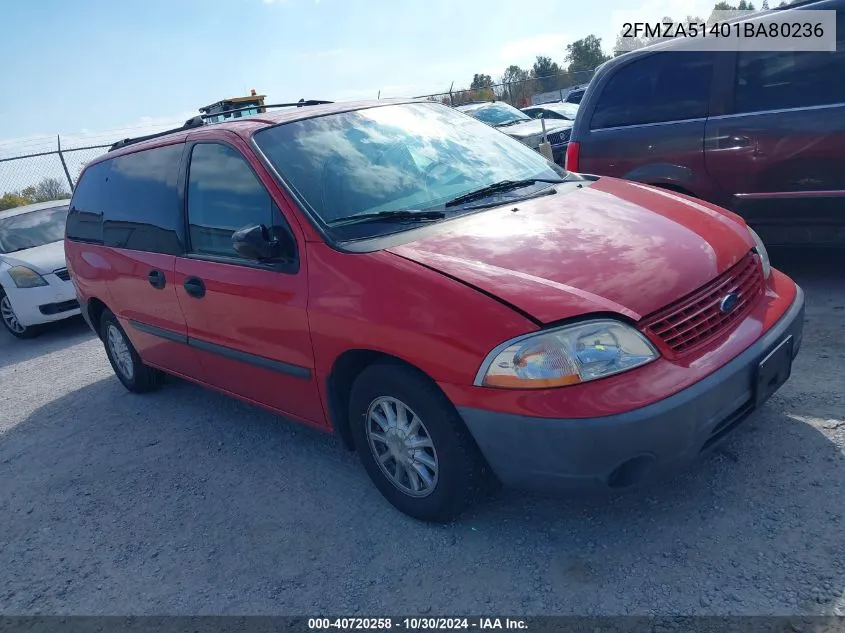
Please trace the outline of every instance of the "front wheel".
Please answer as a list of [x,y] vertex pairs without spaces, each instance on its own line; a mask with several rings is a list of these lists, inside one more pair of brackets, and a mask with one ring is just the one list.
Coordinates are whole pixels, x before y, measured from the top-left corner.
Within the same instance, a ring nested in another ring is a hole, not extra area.
[[412,368],[397,364],[381,363],[366,368],[354,382],[350,399],[350,417],[354,442],[360,458],[368,474],[383,496],[400,511],[420,521],[447,522],[455,519],[483,488],[483,459],[454,407],[431,381]]
[[0,288],[0,319],[7,330],[14,336],[21,339],[29,339],[39,335],[42,331],[42,328],[38,326],[25,326],[20,323],[9,298]]

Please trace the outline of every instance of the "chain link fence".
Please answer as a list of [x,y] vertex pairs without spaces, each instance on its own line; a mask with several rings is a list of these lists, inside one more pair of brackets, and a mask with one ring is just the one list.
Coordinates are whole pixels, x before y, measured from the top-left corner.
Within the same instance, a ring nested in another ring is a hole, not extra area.
[[67,148],[61,146],[61,141],[57,139],[56,149],[52,150],[0,158],[0,211],[10,208],[41,201],[69,198],[84,166],[89,162],[107,151],[111,144]]
[[446,92],[421,95],[417,97],[439,102],[452,106],[481,101],[504,101],[518,108],[555,101],[562,101],[570,90],[588,84],[594,73],[594,69],[583,71],[567,72],[541,77],[526,77],[478,88],[451,88]]

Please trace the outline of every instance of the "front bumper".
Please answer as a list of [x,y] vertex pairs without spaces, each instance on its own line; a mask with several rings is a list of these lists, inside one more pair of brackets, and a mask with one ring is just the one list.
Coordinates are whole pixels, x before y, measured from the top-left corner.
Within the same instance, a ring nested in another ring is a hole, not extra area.
[[11,284],[7,284],[5,289],[19,323],[27,327],[53,322],[80,314],[75,288],[72,282],[62,280],[54,274],[48,274],[43,276],[49,285],[32,288],[18,288]]
[[[709,451],[759,407],[788,378],[788,367],[773,375],[771,364],[781,355],[796,356],[801,345],[804,317],[804,293],[796,287],[796,297],[787,312],[754,344],[725,365],[692,386],[661,401],[629,412],[597,418],[565,419],[536,418],[463,407],[459,411],[488,463],[503,484],[519,488],[570,490],[605,490],[631,487],[690,466],[703,454]],[[779,350],[761,371],[759,366],[775,349]],[[759,377],[765,377],[765,385],[758,386]]]

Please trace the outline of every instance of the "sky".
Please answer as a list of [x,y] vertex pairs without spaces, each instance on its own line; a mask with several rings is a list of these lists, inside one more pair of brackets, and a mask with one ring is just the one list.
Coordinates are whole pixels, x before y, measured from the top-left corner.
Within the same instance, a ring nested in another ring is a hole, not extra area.
[[510,0],[78,0],[3,1],[4,34],[0,41],[0,84],[4,89],[0,108],[0,157],[55,148],[55,136],[61,133],[64,146],[105,143],[174,126],[197,114],[197,108],[228,97],[247,95],[253,87],[271,103],[305,98],[337,100],[364,98],[417,96],[469,85],[474,73],[487,73],[497,80],[510,63],[529,67],[537,55],[546,55],[563,65],[567,44],[592,33],[602,38],[605,49],[610,50],[624,19],[658,20],[665,15],[681,19],[690,14],[708,16],[714,0],[548,0],[538,3]]

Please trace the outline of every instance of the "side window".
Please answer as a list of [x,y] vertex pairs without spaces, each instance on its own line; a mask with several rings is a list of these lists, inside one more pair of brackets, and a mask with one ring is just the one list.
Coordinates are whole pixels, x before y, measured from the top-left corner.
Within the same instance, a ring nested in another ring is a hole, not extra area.
[[837,52],[799,52],[793,51],[771,52],[740,52],[737,56],[735,99],[735,112],[739,113],[845,103],[845,12],[839,12],[837,18]]
[[82,242],[98,244],[103,244],[103,220],[104,198],[103,194],[110,166],[108,162],[102,162],[91,166],[85,170],[74,190],[66,223],[66,234],[69,239]]
[[191,251],[196,254],[215,255],[240,258],[239,254],[234,250],[231,239],[234,232],[249,225],[264,225],[273,232],[273,224],[278,222],[278,213],[269,194],[240,153],[224,144],[204,143],[195,145],[192,152],[188,182],[188,214]]
[[591,121],[591,129],[681,120],[705,117],[708,112],[713,65],[713,55],[707,52],[673,51],[650,55],[621,67],[604,86]]
[[105,163],[109,166],[102,188],[104,202],[103,237],[105,246],[177,255],[184,251],[179,235],[179,228],[181,221],[181,203],[177,186],[184,144],[180,143],[119,156]]

